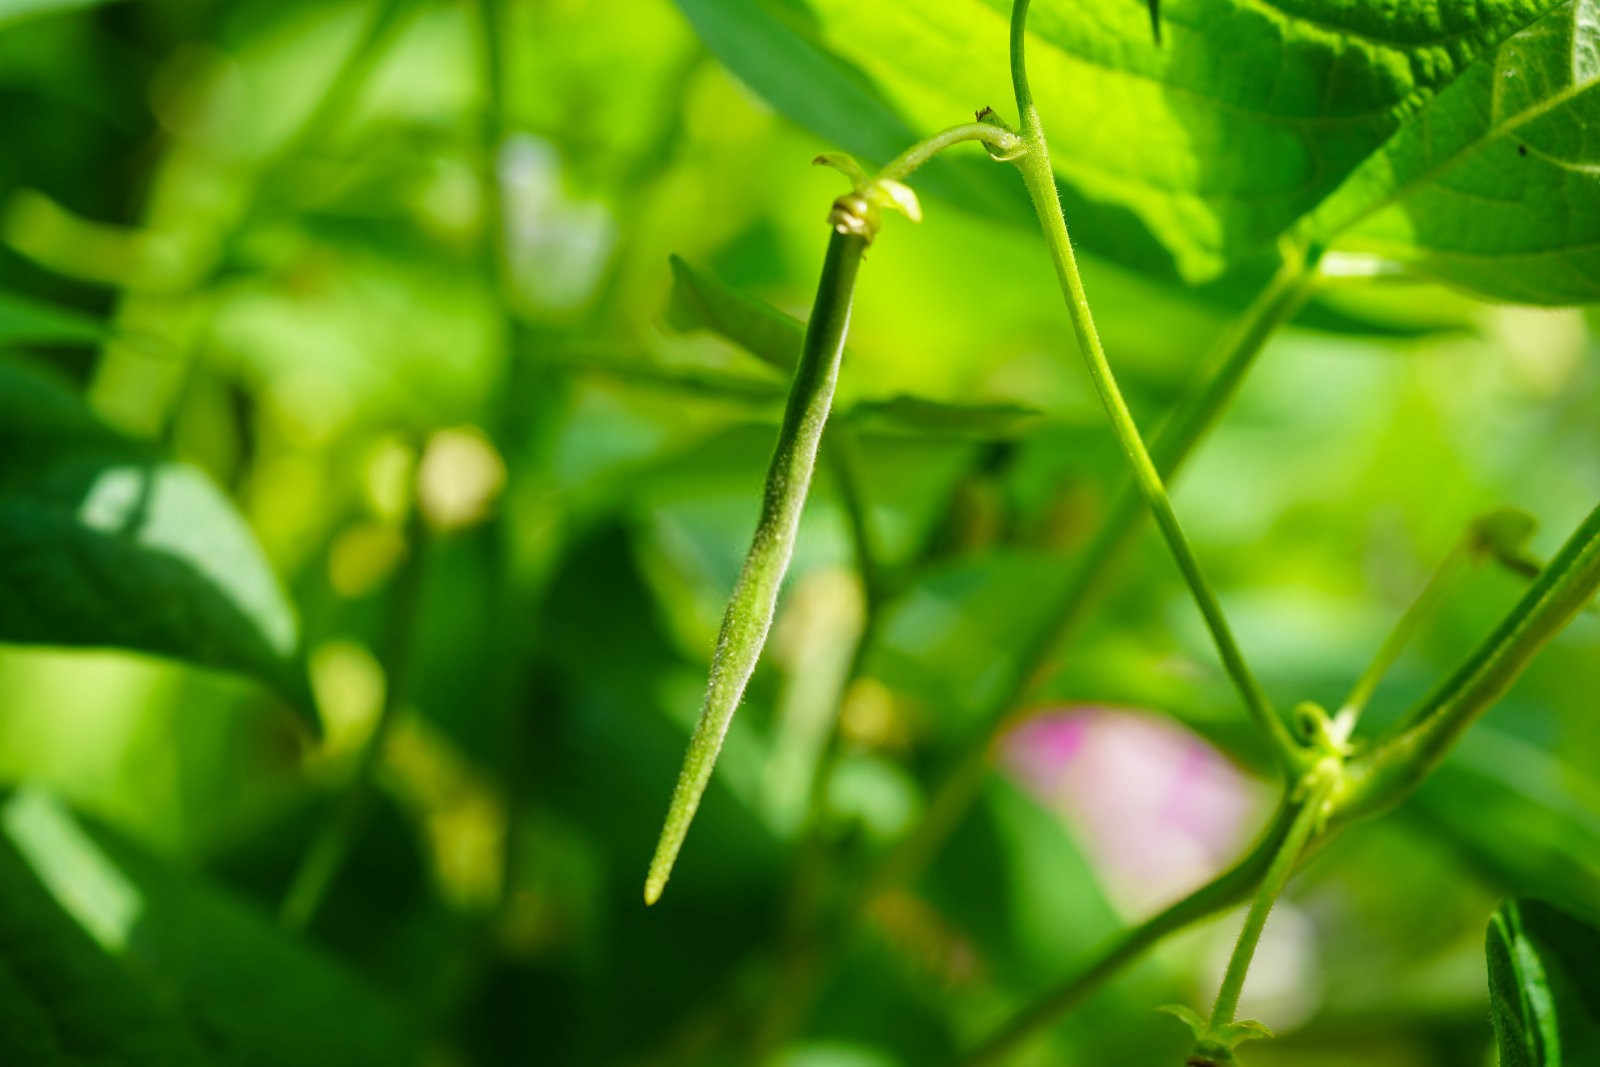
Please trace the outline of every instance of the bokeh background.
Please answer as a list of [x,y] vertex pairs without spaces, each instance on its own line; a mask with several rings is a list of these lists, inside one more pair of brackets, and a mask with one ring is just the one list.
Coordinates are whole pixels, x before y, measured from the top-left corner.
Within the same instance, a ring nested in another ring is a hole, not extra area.
[[[864,266],[838,405],[851,409],[861,496],[885,581],[865,651],[854,653],[867,610],[840,483],[820,469],[775,629],[664,900],[646,911],[641,879],[700,699],[716,626],[752,529],[785,381],[761,361],[668,315],[672,257],[797,316],[807,310],[840,176],[808,164],[826,145],[776,113],[713,58],[669,0],[128,0],[118,3],[0,2],[0,288],[107,324],[77,339],[0,341],[74,381],[102,419],[199,467],[238,504],[295,606],[325,738],[315,742],[278,700],[249,680],[124,653],[0,646],[0,823],[71,915],[223,1064],[757,1064],[874,1067],[942,1062],[1038,996],[1104,937],[1200,882],[1247,846],[1273,799],[1261,756],[1168,556],[1148,530],[997,746],[978,800],[918,876],[845,906],[962,754],[986,742],[981,715],[1120,486],[1124,469],[1078,361],[1043,246],[1026,219],[989,217],[928,194],[922,224],[891,218]],[[1411,281],[1330,291],[1279,336],[1175,490],[1176,506],[1260,676],[1277,701],[1336,703],[1469,520],[1504,505],[1540,519],[1530,551],[1546,559],[1600,496],[1600,339],[1592,313],[1492,305]],[[1505,894],[1529,891],[1594,919],[1600,898],[1600,616],[1581,614],[1405,809],[1350,833],[1317,858],[1275,913],[1243,1005],[1281,1035],[1249,1051],[1253,1065],[1492,1063],[1482,948],[1485,919]],[[1024,1052],[1017,1063],[1176,1063],[1188,1038],[1156,1004],[1208,1004],[1241,916],[1232,913],[1169,941]],[[1225,285],[1190,290],[1087,256],[1083,269],[1106,344],[1138,418],[1149,427],[1181,394],[1243,297]],[[1518,597],[1525,579],[1493,567],[1475,570],[1378,692],[1372,722],[1391,721],[1457,663]],[[296,871],[361,774],[372,774],[345,856],[300,932],[278,921]],[[1030,409],[1003,424],[881,417],[900,397]],[[361,756],[389,691],[397,711],[369,773]]]

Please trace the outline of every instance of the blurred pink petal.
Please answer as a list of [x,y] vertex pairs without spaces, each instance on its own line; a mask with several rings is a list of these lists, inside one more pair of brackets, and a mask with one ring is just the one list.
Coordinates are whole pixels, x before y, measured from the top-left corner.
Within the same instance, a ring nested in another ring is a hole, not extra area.
[[1001,763],[1025,789],[1062,816],[1099,873],[1113,902],[1131,912],[1141,912],[1167,902],[1210,876],[1241,851],[1261,816],[1265,794],[1206,742],[1175,723],[1151,714],[1103,707],[1078,707],[1041,712],[1012,728],[1001,744]]

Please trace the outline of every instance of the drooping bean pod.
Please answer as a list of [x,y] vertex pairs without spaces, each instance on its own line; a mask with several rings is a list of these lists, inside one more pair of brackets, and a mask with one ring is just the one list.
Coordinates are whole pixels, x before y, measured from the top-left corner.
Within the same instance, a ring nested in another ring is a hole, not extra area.
[[644,893],[647,905],[660,897],[706,786],[729,726],[757,662],[774,615],[779,588],[791,558],[820,443],[833,398],[849,322],[854,285],[862,256],[876,226],[875,214],[857,192],[838,199],[829,218],[832,229],[815,301],[766,480],[756,532],[727,606],[713,655],[706,697],[682,767],[649,871]]

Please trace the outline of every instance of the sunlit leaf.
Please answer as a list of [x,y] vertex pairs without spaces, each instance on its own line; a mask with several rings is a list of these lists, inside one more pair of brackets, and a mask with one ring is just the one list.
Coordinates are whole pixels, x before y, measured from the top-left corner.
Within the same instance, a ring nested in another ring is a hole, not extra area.
[[[1094,251],[1143,268],[1200,281],[1267,252],[1275,239],[1315,211],[1314,236],[1335,241],[1357,222],[1356,241],[1496,296],[1543,302],[1594,300],[1600,210],[1594,149],[1582,132],[1595,123],[1595,0],[1493,0],[1468,6],[1350,4],[1321,0],[1288,8],[1240,0],[1177,0],[1160,11],[1161,42],[1152,41],[1150,12],[1133,3],[1096,4],[1092,17],[1078,4],[1032,4],[1029,67],[1075,237]],[[704,40],[730,68],[792,118],[829,141],[878,164],[916,138],[890,143],[896,120],[926,134],[990,103],[1003,109],[1010,96],[1006,49],[1008,3],[957,0],[930,7],[813,0],[804,22],[775,0],[679,0]],[[993,210],[993,196],[967,198],[970,207]]]
[[1421,265],[1431,273],[1495,297],[1532,303],[1579,303],[1600,299],[1600,150],[1592,134],[1600,119],[1600,1],[1568,0],[1557,5],[1533,4],[1543,13],[1513,35],[1475,56],[1448,87],[1426,102],[1340,188],[1317,213],[1314,229],[1319,235]]

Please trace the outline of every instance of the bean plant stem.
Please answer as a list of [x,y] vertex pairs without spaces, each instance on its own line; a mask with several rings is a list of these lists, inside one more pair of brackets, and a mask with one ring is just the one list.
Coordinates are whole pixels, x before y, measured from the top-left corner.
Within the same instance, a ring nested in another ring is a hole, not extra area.
[[1242,656],[1220,605],[1209,586],[1179,524],[1162,481],[1115,380],[1096,329],[1060,203],[1041,120],[1027,82],[1024,53],[1025,24],[1030,0],[1015,0],[1011,28],[1011,63],[1023,144],[1018,166],[1042,227],[1087,368],[1116,435],[1132,467],[1135,480],[1162,533],[1213,638],[1225,668],[1258,725],[1268,737],[1283,768],[1291,773],[1304,762],[1303,752],[1273,708]]
[[800,518],[836,384],[849,321],[854,282],[868,239],[836,229],[831,235],[798,366],[769,470],[757,529],[725,614],[714,653],[706,699],[670,803],[665,824],[648,872],[644,895],[648,905],[660,896],[702,796],[733,715],[756,664],[774,614],[779,588],[794,549]]
[[309,926],[361,831],[370,806],[376,774],[388,738],[405,696],[428,545],[423,523],[414,515],[410,523],[409,552],[391,583],[380,662],[385,672],[385,692],[376,723],[361,749],[354,774],[339,799],[334,815],[320,828],[292,880],[280,909],[280,920],[286,928],[300,932]]

